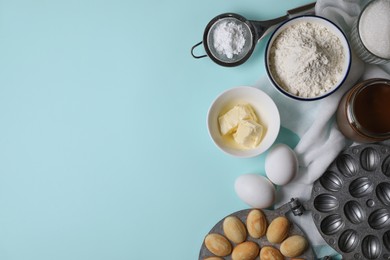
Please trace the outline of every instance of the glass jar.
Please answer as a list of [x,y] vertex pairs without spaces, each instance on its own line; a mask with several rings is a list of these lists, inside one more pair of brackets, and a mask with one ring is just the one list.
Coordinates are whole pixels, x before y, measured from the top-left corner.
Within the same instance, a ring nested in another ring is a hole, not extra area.
[[390,80],[387,79],[375,78],[358,83],[347,92],[340,101],[336,115],[337,117],[337,123],[341,132],[348,138],[354,141],[362,143],[368,143],[382,141],[390,138]]
[[390,36],[390,21],[388,18],[390,11],[390,0],[372,0],[365,6],[358,17],[354,22],[351,31],[351,45],[356,54],[365,62],[375,64],[384,64],[390,62],[390,44],[389,40]]

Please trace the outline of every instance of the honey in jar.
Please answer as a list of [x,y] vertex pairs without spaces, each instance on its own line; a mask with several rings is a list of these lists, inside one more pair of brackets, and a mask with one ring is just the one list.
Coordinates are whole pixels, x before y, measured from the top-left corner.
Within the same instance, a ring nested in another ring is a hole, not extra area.
[[356,85],[344,95],[339,105],[337,113],[337,122],[341,132],[350,139],[357,142],[368,143],[382,141],[390,138],[390,80],[377,78],[361,82]]

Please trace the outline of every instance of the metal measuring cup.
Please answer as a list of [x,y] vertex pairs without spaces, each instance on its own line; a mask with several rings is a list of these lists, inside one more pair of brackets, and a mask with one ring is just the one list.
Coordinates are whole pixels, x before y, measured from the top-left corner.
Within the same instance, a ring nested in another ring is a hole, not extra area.
[[[278,18],[264,21],[257,21],[249,20],[239,14],[233,13],[224,13],[213,18],[207,25],[204,32],[202,41],[194,45],[191,49],[192,56],[197,59],[203,58],[208,56],[216,63],[223,66],[230,67],[237,66],[244,63],[249,58],[253,52],[257,43],[276,27],[280,23],[295,16],[305,14],[314,14],[315,2],[293,9],[288,10],[286,15]],[[234,54],[232,58],[229,58],[225,55],[217,51],[217,50],[214,46],[214,39],[213,34],[218,25],[224,22],[232,22],[240,26],[241,26],[244,39],[245,39],[245,43],[242,49],[238,54]],[[194,49],[203,43],[206,54],[198,56],[194,54]]]

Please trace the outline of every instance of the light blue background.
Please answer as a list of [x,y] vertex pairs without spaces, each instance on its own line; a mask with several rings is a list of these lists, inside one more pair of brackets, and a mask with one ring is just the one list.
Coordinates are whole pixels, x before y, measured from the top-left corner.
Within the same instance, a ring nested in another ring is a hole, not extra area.
[[[203,238],[216,222],[228,214],[248,207],[235,195],[233,186],[235,178],[245,173],[264,173],[264,155],[250,159],[231,158],[216,148],[208,135],[206,124],[207,111],[214,98],[226,89],[241,85],[252,85],[264,74],[264,41],[259,43],[251,59],[242,66],[234,68],[220,67],[208,59],[196,60],[191,57],[190,48],[202,39],[203,31],[210,18],[225,12],[236,12],[250,19],[264,20],[284,15],[286,10],[310,2],[305,0],[241,0],[159,1],[90,0],[36,1],[15,0],[0,2],[0,260],[48,260],[197,259]],[[299,138],[283,128],[277,141],[294,146]],[[203,53],[202,47],[196,53]]]

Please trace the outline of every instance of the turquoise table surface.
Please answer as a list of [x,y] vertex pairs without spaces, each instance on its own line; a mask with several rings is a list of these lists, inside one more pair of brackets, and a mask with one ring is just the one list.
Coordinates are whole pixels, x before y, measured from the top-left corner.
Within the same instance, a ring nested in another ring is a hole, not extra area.
[[[264,174],[264,155],[249,159],[234,158],[221,152],[213,143],[208,134],[206,124],[207,111],[215,97],[228,88],[241,85],[253,85],[264,74],[264,51],[267,38],[259,44],[248,62],[239,67],[229,68],[218,66],[208,59],[195,60],[190,54],[190,48],[201,40],[205,26],[214,16],[226,12],[236,12],[250,19],[264,20],[284,15],[286,10],[312,1],[304,0],[176,1],[72,0],[0,1],[0,260],[94,260],[173,259],[184,260],[197,259],[204,236],[224,216],[247,207],[234,193],[234,180],[243,173]],[[282,129],[277,140],[294,147],[300,138],[286,129]]]

